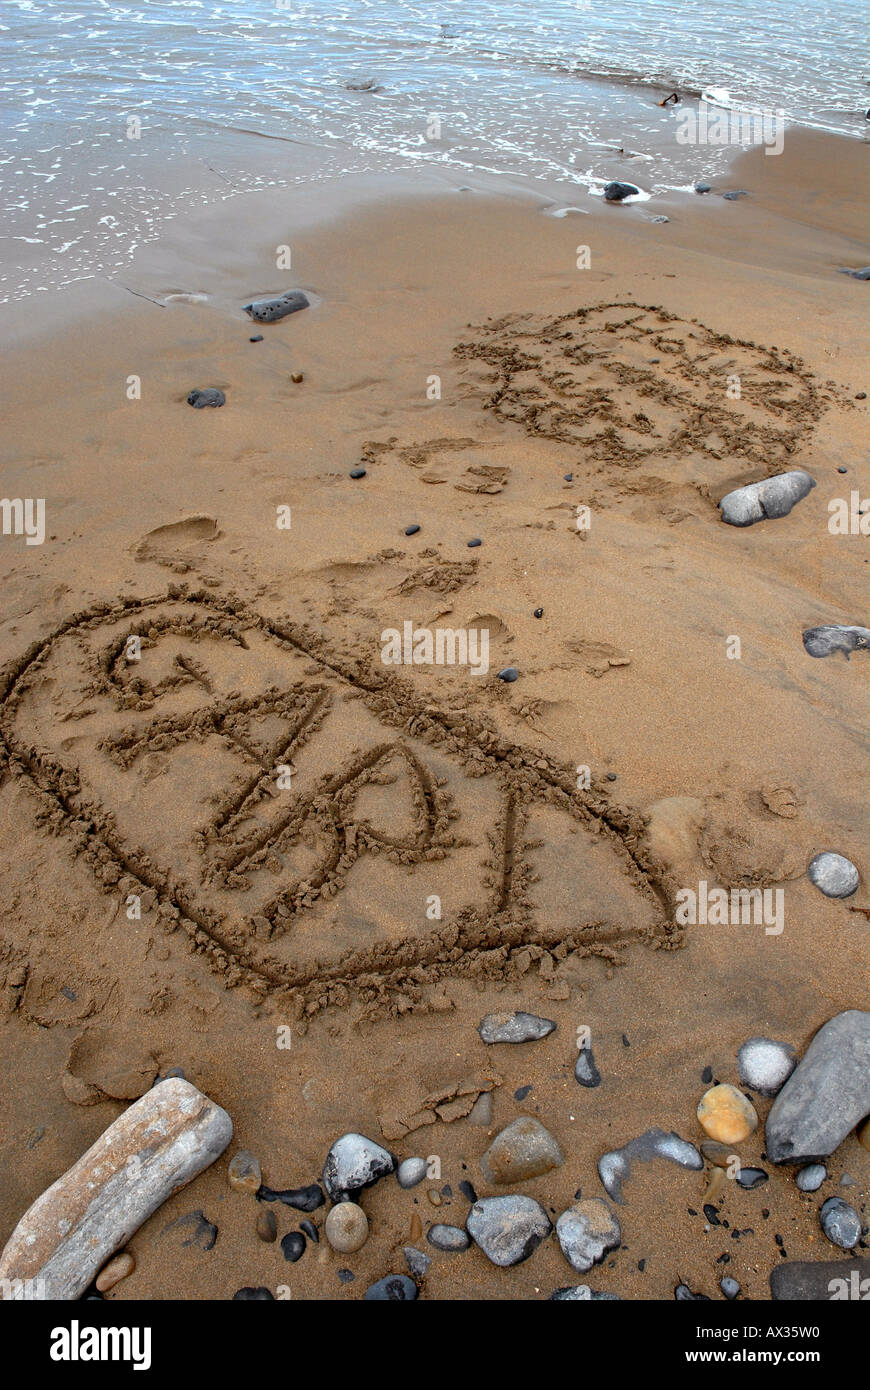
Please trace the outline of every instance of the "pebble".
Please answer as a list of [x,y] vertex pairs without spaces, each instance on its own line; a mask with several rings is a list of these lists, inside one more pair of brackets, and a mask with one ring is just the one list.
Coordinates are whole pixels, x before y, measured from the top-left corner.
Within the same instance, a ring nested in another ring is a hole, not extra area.
[[404,1246],[403,1253],[411,1275],[418,1279],[422,1279],[426,1274],[431,1264],[431,1257],[412,1246]]
[[736,190],[727,192],[722,195],[725,200],[735,201],[744,196],[749,196],[748,191],[746,190]]
[[319,1233],[318,1229],[312,1221],[305,1219],[300,1222],[300,1229],[308,1238],[313,1244],[319,1244]]
[[742,1084],[768,1097],[776,1095],[797,1065],[795,1050],[791,1045],[761,1037],[752,1037],[741,1046],[737,1054],[738,1073]]
[[741,1288],[739,1282],[732,1277],[726,1276],[720,1280],[720,1288],[726,1298],[730,1301],[735,1299],[740,1292]]
[[256,300],[244,305],[243,309],[257,322],[273,322],[309,306],[309,300],[303,292],[294,290],[272,298]]
[[470,1238],[466,1231],[458,1227],[444,1224],[434,1224],[427,1233],[427,1239],[430,1244],[437,1249],[448,1252],[455,1252],[467,1250],[470,1244]]
[[102,1293],[106,1292],[132,1273],[135,1268],[135,1259],[131,1252],[123,1252],[112,1259],[104,1267],[96,1278],[96,1289]]
[[217,388],[192,389],[187,397],[187,403],[198,410],[207,407],[223,407],[226,399],[223,391]]
[[491,1092],[483,1092],[477,1099],[468,1115],[467,1120],[469,1124],[488,1128],[492,1121],[493,1100]]
[[262,1177],[260,1165],[255,1156],[246,1150],[240,1150],[234,1156],[230,1162],[228,1169],[228,1181],[231,1188],[235,1190],[256,1194],[262,1185]]
[[804,646],[809,655],[815,658],[826,658],[836,651],[842,651],[848,661],[852,652],[860,650],[870,650],[870,629],[855,625],[822,625],[804,631],[802,637]]
[[695,185],[695,192],[699,194],[704,194],[712,191],[712,186],[708,183],[703,182]]
[[426,1194],[431,1205],[438,1207],[442,1204],[442,1200],[441,1193],[435,1188],[428,1188]]
[[517,667],[510,666],[500,670],[497,674],[498,678],[504,682],[509,683],[515,682],[518,678],[519,674]]
[[797,1187],[804,1192],[816,1192],[827,1177],[827,1168],[822,1164],[808,1164],[798,1171],[795,1178]]
[[617,181],[611,181],[605,185],[603,192],[605,200],[609,202],[620,202],[627,197],[638,195],[641,190],[636,186],[629,183]]
[[468,548],[474,548],[482,546],[482,540],[479,538],[473,538],[467,542]]
[[533,1198],[521,1195],[481,1198],[470,1209],[466,1225],[469,1234],[491,1263],[501,1267],[510,1267],[527,1259],[552,1229],[552,1224],[543,1207]]
[[656,215],[651,218],[650,221],[655,224],[664,224],[668,223],[670,219],[664,215]]
[[274,1296],[269,1289],[263,1286],[246,1286],[241,1288],[234,1293],[232,1301],[275,1301]]
[[523,1085],[514,1092],[514,1098],[517,1102],[521,1102],[526,1099],[533,1089],[533,1085],[529,1084],[527,1085]]
[[495,1013],[486,1015],[481,1021],[477,1030],[483,1042],[487,1044],[507,1043],[516,1044],[542,1039],[554,1031],[557,1026],[555,1021],[520,1011],[513,1013]]
[[694,1145],[681,1139],[675,1132],[666,1133],[660,1129],[652,1128],[620,1148],[604,1154],[598,1162],[599,1176],[609,1196],[619,1204],[623,1203],[622,1184],[630,1175],[631,1163],[637,1159],[648,1161],[657,1158],[666,1159],[691,1170],[702,1170],[704,1165],[702,1157]]
[[542,619],[544,611],[542,607],[537,607],[533,612],[533,616],[537,619]]
[[327,1216],[325,1224],[325,1236],[331,1248],[342,1253],[352,1253],[358,1251],[366,1242],[369,1232],[368,1218],[362,1208],[354,1202],[346,1201],[332,1207]]
[[279,1242],[286,1261],[296,1263],[304,1252],[306,1243],[304,1235],[300,1232],[290,1232]]
[[797,1067],[773,1103],[766,1122],[766,1151],[772,1162],[800,1164],[824,1159],[834,1152],[850,1131],[870,1113],[870,1011],[848,1010],[833,1017],[818,1030]]
[[556,1140],[538,1120],[531,1116],[520,1116],[498,1134],[480,1161],[481,1171],[488,1182],[501,1186],[523,1181],[540,1176],[562,1165],[564,1160]]
[[264,339],[263,335],[250,336],[249,340],[251,343],[255,343],[263,341]]
[[860,1216],[843,1198],[834,1196],[827,1199],[822,1205],[819,1215],[820,1225],[827,1238],[833,1243],[844,1249],[852,1249],[861,1237],[862,1228]]
[[421,528],[419,524],[412,524],[405,528],[404,533],[407,536],[412,536],[420,532]]
[[556,1290],[549,1296],[550,1301],[620,1301],[619,1296],[614,1293],[593,1291],[588,1285],[566,1286]]
[[856,393],[854,398],[857,400],[863,400],[867,398],[867,393],[863,391]]
[[706,1134],[711,1138],[727,1144],[737,1144],[749,1137],[757,1127],[758,1117],[753,1106],[735,1087],[727,1083],[721,1083],[706,1091],[697,1108],[697,1117]]
[[41,1280],[43,1297],[49,1301],[69,1301],[80,1297],[113,1254],[128,1243],[132,1235],[170,1196],[218,1159],[232,1139],[233,1127],[229,1115],[189,1082],[175,1077],[160,1083],[124,1110],[84,1154],[33,1203],[19,1221],[0,1256],[0,1281],[28,1278]]
[[386,1276],[369,1287],[364,1294],[364,1301],[415,1301],[418,1297],[418,1290],[415,1282],[406,1275],[394,1274]]
[[256,1233],[261,1240],[267,1243],[274,1243],[277,1238],[277,1221],[274,1213],[270,1210],[261,1210],[258,1215],[256,1223]]
[[419,1241],[422,1236],[423,1227],[420,1215],[417,1211],[412,1212],[409,1230],[409,1238],[412,1243]]
[[586,1088],[595,1088],[600,1085],[601,1077],[595,1062],[591,1049],[584,1048],[579,1051],[575,1065],[574,1072],[575,1080],[582,1086]]
[[476,1191],[471,1183],[467,1180],[461,1180],[459,1184],[459,1188],[463,1195],[472,1204],[478,1200]]
[[741,1167],[736,1179],[739,1185],[747,1190],[751,1190],[767,1181],[769,1176],[763,1169],[752,1167]]
[[687,1284],[678,1284],[674,1291],[674,1297],[676,1301],[711,1301],[706,1295],[693,1293]]
[[351,470],[349,474],[351,479],[359,479],[363,478],[368,474],[365,468],[358,467]]
[[567,482],[573,482],[573,473],[567,473],[563,475],[563,480]]
[[303,373],[299,372],[295,373],[292,373],[290,378],[292,383],[297,384],[301,384],[304,379]]
[[317,1209],[325,1203],[325,1197],[319,1185],[312,1184],[305,1187],[276,1191],[264,1186],[258,1192],[258,1200],[268,1202],[278,1201],[294,1209],[309,1213]]
[[[720,1168],[727,1168],[733,1155],[733,1147],[713,1140],[706,1140],[701,1143],[700,1148],[701,1153],[706,1160]],[[711,1077],[704,1077],[705,1082]]]
[[331,1147],[324,1166],[322,1183],[333,1202],[342,1201],[354,1193],[377,1182],[380,1178],[394,1171],[397,1165],[395,1157],[376,1142],[358,1133],[348,1132],[338,1139]]
[[354,1272],[346,1268],[341,1268],[336,1271],[338,1279],[343,1285],[354,1281],[356,1276],[355,1276]]
[[622,1240],[620,1223],[605,1201],[599,1198],[590,1198],[579,1201],[560,1215],[556,1223],[556,1231],[562,1253],[577,1272],[585,1273],[603,1258],[607,1251],[619,1246]]
[[788,515],[796,503],[807,495],[816,485],[815,480],[804,470],[791,470],[742,487],[727,494],[719,503],[723,521],[729,525],[747,527],[765,519],[781,518]]
[[865,281],[870,280],[870,266],[858,269],[848,268],[841,268],[838,272],[859,280]]
[[807,872],[811,881],[825,896],[833,898],[845,898],[855,894],[859,885],[859,876],[857,868],[848,859],[836,852],[826,851],[815,856],[810,862]]
[[397,1179],[401,1187],[405,1189],[412,1188],[424,1180],[427,1174],[427,1164],[425,1158],[419,1157],[412,1157],[402,1161],[397,1168]]

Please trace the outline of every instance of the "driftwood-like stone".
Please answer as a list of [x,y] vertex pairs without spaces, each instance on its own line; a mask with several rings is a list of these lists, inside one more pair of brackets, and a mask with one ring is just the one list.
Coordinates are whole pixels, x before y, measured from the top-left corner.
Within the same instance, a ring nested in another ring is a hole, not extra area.
[[218,1158],[230,1142],[234,1128],[228,1114],[184,1079],[174,1078],[162,1082],[128,1108],[95,1142],[78,1161],[36,1200],[17,1224],[0,1258],[0,1297],[71,1301],[79,1297],[110,1257],[120,1249],[159,1206]]

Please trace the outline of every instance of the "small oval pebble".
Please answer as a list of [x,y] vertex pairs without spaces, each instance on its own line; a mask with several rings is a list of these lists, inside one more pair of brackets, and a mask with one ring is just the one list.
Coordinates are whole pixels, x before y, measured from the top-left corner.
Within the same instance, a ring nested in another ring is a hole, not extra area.
[[464,1251],[470,1246],[470,1238],[466,1231],[458,1227],[442,1224],[436,1224],[431,1227],[427,1234],[427,1239],[429,1243],[439,1250],[451,1252]]
[[482,540],[479,538],[473,538],[467,542],[468,548],[474,548],[478,547],[482,545]]
[[826,896],[834,898],[846,898],[855,893],[859,884],[859,876],[857,868],[844,856],[835,852],[827,851],[819,854],[812,859],[807,870],[811,882]]
[[533,616],[537,619],[542,619],[544,611],[542,607],[537,607],[533,612]]
[[419,533],[421,528],[418,524],[412,524],[405,528],[404,533],[407,536],[411,536]]
[[226,399],[223,391],[217,388],[193,389],[187,396],[187,403],[198,410],[207,407],[220,407],[224,405]]
[[253,1154],[246,1150],[240,1150],[234,1156],[230,1162],[228,1169],[228,1180],[230,1187],[235,1190],[256,1194],[262,1185],[262,1176],[259,1162]]
[[862,1227],[861,1220],[855,1209],[839,1197],[831,1197],[824,1202],[820,1210],[819,1217],[822,1229],[827,1238],[833,1243],[844,1249],[852,1249],[857,1243],[861,1236]]
[[803,1192],[815,1192],[827,1178],[827,1171],[824,1165],[816,1163],[807,1165],[799,1170],[795,1179],[797,1187]]
[[352,1253],[360,1249],[368,1239],[369,1227],[366,1215],[362,1208],[355,1203],[345,1202],[332,1207],[326,1218],[325,1227],[326,1239],[333,1249],[342,1253]]
[[768,1175],[764,1170],[753,1167],[741,1168],[737,1176],[737,1181],[740,1186],[750,1191],[768,1180]]
[[740,1285],[738,1281],[731,1277],[726,1276],[721,1279],[720,1284],[720,1288],[724,1295],[729,1300],[734,1300],[740,1292]]
[[109,1261],[100,1272],[95,1282],[97,1288],[101,1293],[106,1292],[132,1273],[135,1268],[135,1259],[131,1252],[123,1252]]
[[281,1239],[281,1248],[286,1260],[294,1263],[298,1261],[304,1252],[306,1243],[304,1235],[299,1232],[290,1232]]
[[425,1179],[427,1172],[426,1160],[421,1157],[412,1157],[402,1161],[399,1165],[397,1171],[397,1180],[402,1188],[409,1189],[415,1186]]
[[294,384],[298,384],[302,383],[303,379],[303,373],[292,373],[290,379]]
[[754,1132],[758,1123],[758,1118],[753,1106],[735,1087],[727,1083],[723,1083],[709,1089],[702,1098],[697,1109],[697,1117],[706,1134],[711,1138],[727,1144],[739,1143]]
[[353,479],[360,479],[366,476],[366,470],[363,468],[356,468],[351,470],[349,476]]
[[515,682],[518,678],[519,673],[516,667],[511,666],[501,669],[497,674],[499,679],[507,683]]
[[270,1210],[261,1210],[258,1215],[256,1223],[256,1233],[261,1240],[267,1243],[273,1243],[277,1238],[277,1221],[274,1213]]

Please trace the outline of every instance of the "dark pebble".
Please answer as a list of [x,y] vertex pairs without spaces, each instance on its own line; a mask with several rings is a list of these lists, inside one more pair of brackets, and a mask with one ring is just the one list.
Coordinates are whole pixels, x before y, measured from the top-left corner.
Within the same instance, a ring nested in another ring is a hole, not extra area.
[[305,1233],[314,1244],[319,1244],[319,1233],[317,1228],[312,1221],[306,1219],[300,1222],[300,1230]]
[[309,306],[309,301],[306,295],[301,291],[293,290],[270,299],[254,301],[243,306],[244,310],[249,313],[250,317],[259,322],[274,322],[290,314],[303,309]]
[[364,1301],[415,1301],[418,1297],[417,1285],[407,1276],[394,1274],[385,1277],[369,1287],[365,1292]]
[[839,273],[845,274],[851,277],[862,281],[866,281],[870,280],[870,266],[858,269],[842,268]]
[[637,1266],[638,1271],[642,1273],[645,1272],[646,1260],[645,1258],[638,1261]]
[[518,678],[519,673],[516,667],[505,667],[497,673],[499,679],[507,683],[515,682]]
[[573,473],[566,473],[562,478],[567,482],[573,482]]
[[721,1225],[717,1209],[712,1204],[708,1203],[703,1205],[703,1211],[706,1218],[710,1224],[716,1226]]
[[233,1301],[275,1301],[274,1296],[268,1288],[261,1286],[254,1287],[250,1286],[239,1288],[233,1296]]
[[699,194],[704,194],[711,191],[711,184],[702,182],[695,185],[695,192]]
[[482,545],[482,540],[479,538],[473,538],[467,542],[468,548],[474,548],[478,547]]
[[627,1036],[624,1033],[622,1036],[622,1042],[625,1047],[628,1048],[631,1046],[630,1042]]
[[713,1071],[712,1067],[708,1066],[703,1069],[701,1076],[701,1080],[703,1084],[709,1084],[713,1078]]
[[741,1168],[736,1180],[740,1186],[746,1189],[751,1190],[760,1185],[768,1180],[768,1175],[764,1170],[750,1167],[751,1168]]
[[256,1195],[258,1200],[268,1202],[278,1201],[285,1205],[304,1212],[309,1213],[324,1205],[325,1199],[323,1192],[317,1183],[306,1187],[277,1191],[262,1185]]
[[727,192],[722,195],[725,200],[734,201],[744,196],[749,196],[748,191],[746,190],[737,190],[733,191]]
[[574,1194],[574,1200],[577,1201],[581,1200],[582,1196],[582,1188],[578,1187]]
[[540,607],[533,610],[533,615],[537,620],[543,617],[544,609]]
[[274,1213],[270,1210],[261,1210],[258,1215],[256,1225],[256,1231],[259,1238],[266,1243],[274,1243],[277,1238],[277,1221]]
[[187,403],[197,409],[208,407],[220,407],[224,405],[226,399],[224,393],[218,388],[193,389],[187,396]]
[[353,479],[359,479],[366,476],[366,470],[363,468],[356,468],[351,470],[349,476]]
[[250,337],[249,340],[251,343],[255,343],[260,342],[264,340],[264,335],[256,335]]
[[514,1093],[514,1099],[517,1101],[523,1101],[533,1089],[532,1085],[526,1085],[517,1089]]
[[846,474],[848,470],[844,467],[840,466],[837,470],[839,474]]
[[294,1263],[298,1261],[304,1252],[306,1244],[304,1235],[299,1232],[290,1232],[281,1239],[281,1248],[286,1260]]
[[693,1293],[686,1284],[679,1284],[675,1289],[674,1294],[675,1301],[711,1301],[707,1295]]
[[582,1086],[586,1088],[595,1088],[600,1085],[601,1081],[600,1073],[595,1063],[592,1050],[588,1048],[583,1048],[579,1050],[574,1070],[575,1080]]
[[417,534],[421,529],[418,524],[413,524],[405,528],[404,534],[407,536],[411,536]]
[[863,400],[867,398],[867,392],[861,391],[855,395],[855,400]]
[[612,181],[604,186],[604,197],[607,202],[620,202],[625,198],[630,196],[637,195],[640,191],[638,187],[629,183],[617,181]]
[[441,1190],[441,1195],[448,1199],[452,1198],[453,1194],[452,1188],[449,1184],[445,1184]]
[[459,1184],[459,1189],[469,1202],[473,1205],[477,1200],[477,1196],[476,1191],[470,1181],[466,1180],[462,1180]]
[[342,1268],[337,1271],[338,1279],[344,1284],[353,1282],[355,1278],[355,1274],[350,1269]]
[[606,780],[610,782],[615,782],[618,775],[612,772],[608,772],[606,775]]

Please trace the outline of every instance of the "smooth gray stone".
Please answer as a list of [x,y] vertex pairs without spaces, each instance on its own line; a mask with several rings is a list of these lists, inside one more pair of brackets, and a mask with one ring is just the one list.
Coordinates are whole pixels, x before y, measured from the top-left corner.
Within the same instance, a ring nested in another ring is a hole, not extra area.
[[187,403],[197,409],[209,407],[223,407],[226,399],[224,393],[218,388],[192,389],[187,397]]
[[821,1160],[832,1154],[847,1135],[870,1111],[870,1011],[849,1010],[837,1015],[822,1026],[814,1036],[803,1058],[773,1103],[766,1122],[766,1151],[771,1161],[778,1163],[803,1164]]
[[620,1297],[614,1293],[594,1291],[587,1285],[578,1285],[565,1287],[555,1290],[550,1296],[549,1301],[620,1301]]
[[730,525],[741,527],[749,526],[765,519],[779,518],[788,515],[796,503],[807,495],[816,485],[815,480],[803,470],[792,470],[759,481],[734,490],[721,499],[719,506],[723,521]]
[[508,1267],[526,1260],[553,1228],[544,1208],[533,1198],[517,1195],[479,1199],[470,1209],[466,1224],[468,1233],[491,1262],[500,1267]]
[[407,1275],[397,1274],[391,1274],[378,1281],[367,1289],[364,1295],[364,1301],[415,1301],[418,1297],[418,1290],[416,1284]]
[[622,1241],[620,1222],[602,1198],[592,1198],[578,1201],[559,1216],[556,1223],[556,1232],[562,1252],[574,1270],[584,1274],[603,1258],[607,1251],[618,1247]]
[[242,307],[256,322],[273,322],[309,306],[309,300],[303,292],[297,290],[293,290],[279,296],[253,301]]
[[826,851],[815,856],[808,866],[808,875],[811,881],[825,896],[833,898],[845,898],[855,894],[859,885],[859,876],[857,868],[845,857],[836,852]]
[[424,1278],[431,1264],[431,1257],[412,1246],[405,1246],[403,1252],[411,1275],[418,1279]]
[[738,1073],[742,1084],[772,1098],[781,1089],[797,1064],[795,1049],[789,1044],[762,1037],[752,1037],[739,1048],[737,1055]]
[[825,1166],[817,1163],[805,1166],[798,1171],[795,1179],[797,1187],[804,1192],[815,1192],[827,1178],[827,1170]]
[[554,1031],[557,1025],[554,1021],[520,1011],[511,1014],[505,1013],[496,1013],[485,1016],[480,1023],[477,1030],[483,1042],[489,1044],[506,1043],[517,1044],[544,1038]]
[[427,1239],[432,1246],[442,1251],[451,1252],[463,1251],[468,1249],[470,1245],[470,1238],[466,1231],[456,1226],[438,1223],[432,1226],[427,1233]]
[[603,192],[605,200],[612,202],[619,202],[630,196],[636,195],[641,191],[638,187],[630,183],[617,181],[612,181],[605,185]]
[[769,1277],[772,1299],[776,1301],[818,1301],[857,1300],[870,1294],[870,1259],[842,1259],[834,1261],[793,1261],[781,1263],[773,1268]]
[[397,1166],[395,1156],[370,1139],[357,1133],[349,1132],[337,1140],[331,1147],[323,1169],[323,1182],[329,1196],[335,1202],[342,1201],[394,1171]]
[[575,1080],[582,1086],[586,1088],[597,1088],[601,1082],[601,1077],[595,1062],[591,1048],[582,1048],[578,1054],[574,1070]]
[[833,1243],[844,1249],[852,1249],[861,1237],[862,1229],[861,1218],[855,1209],[839,1196],[832,1196],[823,1203],[819,1215],[820,1225],[827,1238]]
[[870,280],[870,266],[858,269],[841,268],[839,272],[859,280],[864,281]]
[[401,1188],[410,1189],[417,1185],[426,1178],[427,1170],[426,1160],[421,1157],[412,1157],[402,1161],[399,1165],[397,1171],[397,1179]]
[[870,629],[855,625],[822,625],[803,631],[803,643],[808,654],[815,658],[825,658],[837,651],[842,651],[848,661],[852,652],[863,650],[870,650]]
[[647,1161],[657,1158],[663,1158],[693,1170],[703,1170],[704,1162],[696,1147],[673,1132],[667,1133],[654,1127],[618,1149],[604,1154],[598,1162],[598,1172],[605,1189],[614,1201],[623,1205],[622,1184],[630,1176],[631,1164],[636,1159]]
[[730,1276],[725,1276],[720,1281],[720,1288],[725,1297],[730,1301],[735,1299],[740,1291],[741,1287],[738,1281]]
[[0,1257],[0,1290],[27,1280],[25,1297],[41,1300],[75,1300],[81,1295],[107,1261],[169,1197],[215,1161],[229,1144],[234,1129],[228,1113],[186,1081],[175,1077],[159,1083],[121,1114],[68,1171],[41,1195],[20,1220]]

